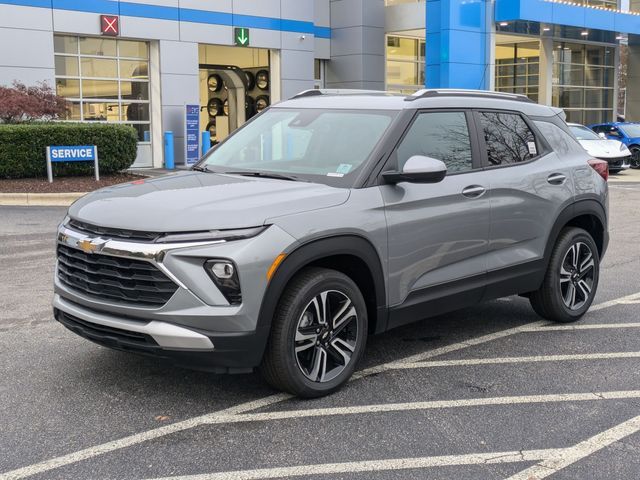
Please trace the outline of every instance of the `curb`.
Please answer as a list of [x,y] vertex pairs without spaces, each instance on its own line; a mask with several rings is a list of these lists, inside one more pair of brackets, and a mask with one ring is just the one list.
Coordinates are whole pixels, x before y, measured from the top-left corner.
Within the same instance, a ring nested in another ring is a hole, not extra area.
[[70,206],[75,200],[87,194],[85,192],[75,192],[73,193],[0,193],[0,206]]

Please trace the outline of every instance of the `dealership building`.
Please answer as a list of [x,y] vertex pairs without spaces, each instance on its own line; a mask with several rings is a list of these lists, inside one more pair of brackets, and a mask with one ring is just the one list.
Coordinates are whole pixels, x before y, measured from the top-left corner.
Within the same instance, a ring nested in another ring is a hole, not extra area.
[[206,139],[192,130],[207,132],[206,141],[219,142],[242,123],[271,104],[311,88],[346,88],[386,90],[408,93],[424,88],[472,88],[524,94],[538,102],[564,108],[569,120],[587,124],[616,119],[618,112],[620,44],[628,45],[626,118],[640,121],[640,0],[276,0],[0,0],[0,84],[47,82],[69,101],[67,121],[110,122],[132,125],[139,134],[137,167],[162,167],[165,161],[165,132],[173,132],[175,164],[184,164],[195,143]]

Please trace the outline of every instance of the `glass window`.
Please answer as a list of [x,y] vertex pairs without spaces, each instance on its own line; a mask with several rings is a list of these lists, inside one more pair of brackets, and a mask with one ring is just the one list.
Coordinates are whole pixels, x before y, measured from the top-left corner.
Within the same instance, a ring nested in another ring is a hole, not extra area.
[[393,111],[358,111],[315,109],[272,108],[240,130],[221,144],[206,157],[205,164],[215,171],[264,171],[306,177],[325,184],[328,177],[338,182],[345,176],[345,182],[350,183],[354,177],[353,173],[363,165],[397,113]]
[[63,97],[68,98],[80,98],[80,81],[76,79],[57,78],[56,83],[56,94]]
[[84,77],[113,78],[118,78],[117,61],[114,59],[107,59],[84,57],[81,60],[81,69],[83,78]]
[[80,37],[79,40],[80,50],[80,54],[84,55],[101,56],[108,56],[113,57],[117,56],[117,51],[116,40],[114,39],[90,37]]
[[632,138],[636,138],[640,137],[640,124],[628,124],[620,127],[628,137]]
[[388,90],[396,91],[400,91],[404,93],[411,93],[425,87],[425,41],[417,38],[393,36],[388,36],[386,48],[386,82]]
[[493,112],[481,112],[479,115],[484,133],[489,164],[493,166],[513,164],[526,161],[537,156],[537,149],[534,136],[526,123],[520,115],[511,113]]
[[522,94],[527,96],[534,101],[538,100],[540,45],[540,41],[533,41],[531,42],[522,42],[502,44],[497,44],[495,49],[496,57],[496,65],[495,76],[496,84],[495,89],[502,92]]
[[[149,141],[151,132],[149,93],[149,44],[145,42],[116,39],[54,35],[55,52],[56,91],[61,96],[72,100],[66,113],[65,120],[74,121],[94,121],[133,124],[140,141]],[[118,52],[126,58],[122,59],[117,56]]]
[[82,79],[82,90],[84,98],[91,98],[98,99],[102,98],[107,99],[118,99],[118,81],[90,80],[86,80]]
[[579,140],[600,140],[600,137],[592,130],[584,126],[580,126],[572,125],[570,129],[574,136]]
[[402,169],[407,160],[414,155],[421,155],[438,159],[445,163],[449,173],[465,172],[472,169],[472,152],[465,112],[431,112],[420,114],[413,123],[397,150],[398,170]]
[[58,76],[73,76],[77,77],[79,75],[78,58],[79,57],[63,56],[55,55],[55,74]]
[[149,79],[148,72],[148,62],[144,61],[134,60],[120,60],[120,78]]
[[59,36],[57,34],[54,38],[54,53],[59,53],[78,54],[78,41],[77,37],[63,36]]
[[122,57],[145,59],[149,58],[149,47],[147,42],[120,40],[118,41],[119,47],[119,56]]

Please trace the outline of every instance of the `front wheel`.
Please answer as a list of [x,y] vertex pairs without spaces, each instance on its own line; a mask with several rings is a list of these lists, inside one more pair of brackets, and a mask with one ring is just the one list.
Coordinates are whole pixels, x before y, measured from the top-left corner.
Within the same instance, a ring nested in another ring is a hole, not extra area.
[[634,169],[640,169],[640,147],[636,146],[633,146],[629,148],[631,152],[630,167]]
[[366,341],[368,320],[365,301],[356,284],[347,276],[337,271],[321,268],[310,268],[303,271],[291,280],[280,301],[274,317],[270,337],[260,370],[266,381],[272,386],[301,397],[311,398],[326,395],[336,390],[348,381],[364,351]]
[[541,316],[549,320],[560,322],[572,322],[581,318],[590,307],[597,289],[599,277],[599,254],[596,244],[589,233],[579,228],[572,227],[562,230],[555,245],[542,286],[539,290],[532,293],[530,297],[530,302],[534,310]]

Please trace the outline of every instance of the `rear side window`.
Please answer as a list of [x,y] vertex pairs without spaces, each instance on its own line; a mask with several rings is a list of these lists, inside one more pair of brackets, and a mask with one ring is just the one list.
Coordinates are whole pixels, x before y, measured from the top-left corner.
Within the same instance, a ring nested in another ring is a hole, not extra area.
[[467,171],[472,169],[472,151],[470,137],[465,112],[428,112],[420,113],[410,128],[397,150],[398,170],[402,169],[407,160],[414,155],[426,156],[443,161],[446,165],[448,173],[455,173]]
[[515,113],[499,112],[479,112],[480,119],[486,145],[488,162],[492,166],[516,164],[530,160],[538,155],[534,134],[521,116]]

